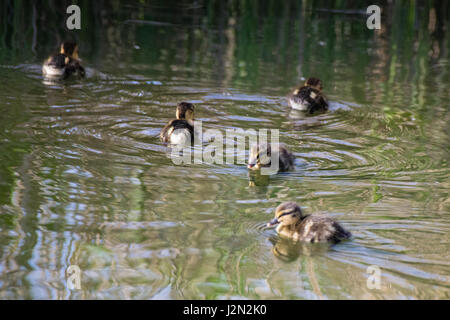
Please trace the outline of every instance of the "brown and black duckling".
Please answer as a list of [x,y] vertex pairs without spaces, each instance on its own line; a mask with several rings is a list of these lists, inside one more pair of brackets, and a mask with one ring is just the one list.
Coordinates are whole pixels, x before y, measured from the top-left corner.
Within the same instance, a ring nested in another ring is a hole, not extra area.
[[268,227],[272,227],[278,225],[276,229],[277,233],[285,237],[291,238],[296,241],[302,241],[314,243],[319,242],[337,243],[343,240],[351,238],[352,234],[346,230],[337,222],[332,218],[322,215],[315,214],[311,215],[304,215],[299,206],[294,202],[285,202],[278,206],[275,213],[275,218],[267,224]]
[[76,42],[70,41],[66,41],[61,44],[59,53],[50,56],[44,63],[42,69],[44,76],[54,78],[67,79],[70,75],[75,75],[79,77],[85,77],[85,69],[81,66],[80,59],[78,53],[78,46]]
[[262,144],[256,144],[251,147],[250,152],[248,163],[248,169],[253,170],[259,170],[264,167],[265,168],[271,167],[271,159],[273,153],[275,157],[278,154],[279,161],[278,172],[283,172],[291,170],[294,168],[295,157],[286,147],[282,145],[277,145],[264,143]]
[[176,119],[172,120],[161,130],[160,134],[160,138],[162,142],[173,144],[192,144],[194,141],[194,105],[186,102],[182,102],[177,105],[176,112]]
[[328,103],[326,98],[322,92],[323,86],[321,80],[317,78],[311,77],[306,80],[303,86],[297,89],[290,95],[288,99],[290,106],[294,109],[311,113],[318,111],[324,111],[328,110]]

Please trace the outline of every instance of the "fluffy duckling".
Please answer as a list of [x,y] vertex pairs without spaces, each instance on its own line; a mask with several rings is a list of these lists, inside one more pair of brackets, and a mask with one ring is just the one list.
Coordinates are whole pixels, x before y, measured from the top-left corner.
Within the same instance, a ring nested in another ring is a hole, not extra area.
[[271,162],[272,152],[275,156],[278,155],[279,159],[279,163],[278,172],[283,172],[291,170],[295,167],[294,166],[295,156],[284,146],[264,143],[262,144],[256,144],[251,147],[248,163],[248,169],[253,170],[259,170],[263,167],[270,168],[271,166]]
[[352,236],[350,232],[346,231],[340,224],[331,218],[321,215],[304,215],[298,205],[294,202],[285,202],[277,207],[275,214],[275,218],[267,224],[268,227],[272,227],[278,225],[276,229],[277,233],[283,236],[291,238],[296,241],[315,242],[320,242],[337,243],[343,240],[348,239]]
[[311,113],[318,111],[324,111],[328,110],[328,103],[325,97],[322,92],[323,87],[320,79],[311,77],[306,80],[303,86],[295,90],[288,98],[290,106],[294,109]]
[[176,119],[172,120],[161,130],[160,134],[160,138],[162,142],[173,144],[192,144],[194,141],[194,105],[186,102],[182,102],[177,105],[176,114]]
[[75,75],[81,77],[85,77],[85,69],[81,66],[79,57],[78,52],[78,45],[74,42],[70,41],[66,41],[61,44],[59,53],[50,56],[44,63],[42,69],[44,76],[48,77],[66,79],[71,75]]

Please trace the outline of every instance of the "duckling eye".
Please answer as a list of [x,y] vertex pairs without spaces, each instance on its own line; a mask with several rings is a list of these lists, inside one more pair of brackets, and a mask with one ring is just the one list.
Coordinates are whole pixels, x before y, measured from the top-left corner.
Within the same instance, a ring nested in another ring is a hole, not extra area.
[[278,219],[282,218],[282,217],[290,214],[294,215],[296,213],[290,212],[285,212],[281,214],[278,218]]

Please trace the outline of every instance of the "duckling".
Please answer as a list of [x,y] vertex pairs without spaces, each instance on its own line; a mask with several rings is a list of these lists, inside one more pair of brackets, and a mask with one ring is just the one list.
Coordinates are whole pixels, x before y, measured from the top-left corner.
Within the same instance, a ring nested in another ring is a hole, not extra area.
[[194,105],[186,102],[182,102],[177,105],[176,114],[176,119],[172,120],[161,130],[160,134],[160,138],[162,142],[173,144],[192,144],[194,141]]
[[304,215],[298,205],[294,202],[285,202],[278,206],[275,213],[275,218],[268,223],[266,227],[271,227],[278,225],[276,229],[277,233],[283,236],[291,238],[296,241],[315,242],[320,242],[337,243],[343,240],[348,239],[353,235],[346,230],[337,222],[331,218],[321,215]]
[[303,86],[297,89],[289,96],[288,100],[291,107],[296,110],[305,111],[309,113],[313,113],[317,111],[324,111],[328,110],[328,103],[325,97],[322,92],[323,87],[320,79],[311,77],[306,80]]
[[50,56],[44,63],[42,69],[44,76],[54,78],[66,79],[72,75],[76,75],[80,77],[85,77],[85,69],[81,66],[79,57],[78,52],[78,45],[74,42],[70,41],[66,41],[61,44],[59,53]]
[[281,145],[276,145],[264,143],[262,144],[256,144],[251,147],[248,163],[248,169],[253,170],[258,170],[264,167],[271,167],[271,161],[272,151],[274,154],[278,154],[279,159],[279,163],[278,172],[283,172],[291,170],[294,168],[295,157],[285,146]]

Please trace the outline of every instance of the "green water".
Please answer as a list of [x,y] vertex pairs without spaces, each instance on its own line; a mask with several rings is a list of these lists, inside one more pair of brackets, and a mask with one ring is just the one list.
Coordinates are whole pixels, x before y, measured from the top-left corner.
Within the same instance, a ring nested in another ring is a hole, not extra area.
[[[65,3],[5,1],[0,6],[0,299],[450,299],[450,125],[450,59],[449,4],[441,1],[398,1],[383,5],[383,31],[368,31],[364,14],[326,11],[351,9],[366,10],[367,2],[292,1],[164,2],[78,1],[82,9],[82,30],[70,33],[80,42],[80,55],[87,70],[87,79],[59,83],[45,82],[41,75],[41,63],[67,34],[64,30]],[[245,164],[210,164],[174,166],[158,136],[160,130],[174,115],[174,108],[180,100],[196,103],[196,119],[203,121],[203,129],[280,129],[280,140],[296,154],[296,171],[271,177],[267,185],[250,186]],[[333,246],[296,244],[278,237],[273,230],[262,227],[272,218],[276,206],[285,201],[297,201],[307,213],[322,213],[334,217],[353,234],[353,240]],[[305,117],[290,110],[285,96],[310,74],[322,78],[331,109],[325,114]],[[81,269],[81,289],[69,290],[65,270],[73,264]],[[368,289],[369,265],[381,269],[381,289]]]

